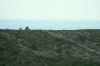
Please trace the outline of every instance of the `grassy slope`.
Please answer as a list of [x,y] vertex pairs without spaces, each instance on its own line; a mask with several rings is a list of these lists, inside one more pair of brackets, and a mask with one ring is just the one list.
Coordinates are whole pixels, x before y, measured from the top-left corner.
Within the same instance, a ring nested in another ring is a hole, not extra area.
[[[89,51],[82,47],[81,47],[74,43],[70,41],[55,37],[53,35],[49,34],[44,31],[38,30],[24,31],[6,30],[0,30],[0,66],[4,66],[8,65],[11,66],[29,66],[63,66],[90,66],[100,66],[100,63],[97,61],[100,61],[100,55],[97,54]],[[100,32],[99,30],[95,30],[89,31],[86,30],[82,31],[50,31],[56,34],[61,34],[65,37],[73,40],[82,44],[99,52],[100,42]],[[91,39],[95,37],[95,41],[94,39]]]

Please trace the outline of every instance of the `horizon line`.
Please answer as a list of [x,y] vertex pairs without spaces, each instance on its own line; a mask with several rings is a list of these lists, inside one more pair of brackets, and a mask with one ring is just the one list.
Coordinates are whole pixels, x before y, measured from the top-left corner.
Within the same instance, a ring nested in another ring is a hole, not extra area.
[[62,20],[50,19],[42,19],[44,20],[40,19],[0,19],[1,20],[12,20],[17,21],[15,20],[21,21],[19,20],[24,21],[100,21],[100,20],[84,20],[86,19],[82,20]]

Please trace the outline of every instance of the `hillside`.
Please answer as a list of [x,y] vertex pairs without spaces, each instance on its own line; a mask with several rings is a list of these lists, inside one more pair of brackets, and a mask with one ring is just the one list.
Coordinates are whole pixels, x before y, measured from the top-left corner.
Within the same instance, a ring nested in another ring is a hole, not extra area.
[[100,30],[2,30],[1,28],[0,33],[0,66],[100,66]]

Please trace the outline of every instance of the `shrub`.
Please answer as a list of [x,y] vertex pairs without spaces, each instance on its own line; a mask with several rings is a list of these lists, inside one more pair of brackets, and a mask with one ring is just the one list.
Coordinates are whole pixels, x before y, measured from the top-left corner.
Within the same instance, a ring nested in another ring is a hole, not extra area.
[[61,47],[63,43],[62,41],[59,41],[57,45],[57,47]]
[[28,26],[24,29],[26,30],[30,30],[30,28]]
[[86,36],[82,35],[79,35],[78,38],[80,41],[85,41],[86,40]]
[[10,52],[13,53],[11,54],[18,55],[18,51],[14,49]]
[[37,50],[37,46],[34,44],[33,44],[30,46],[28,47],[31,48],[33,50]]
[[4,47],[2,46],[0,46],[0,51],[4,51]]
[[55,38],[55,41],[59,42],[63,40],[59,38]]
[[58,53],[60,53],[64,50],[60,49],[57,49],[56,52]]
[[20,26],[19,30],[23,30]]

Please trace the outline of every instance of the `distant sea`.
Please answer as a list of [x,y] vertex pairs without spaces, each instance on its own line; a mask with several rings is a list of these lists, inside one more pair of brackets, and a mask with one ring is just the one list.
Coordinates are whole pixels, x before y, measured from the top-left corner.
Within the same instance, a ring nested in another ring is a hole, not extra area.
[[63,30],[63,29],[67,30],[71,30],[84,29],[100,29],[100,21],[94,20],[88,20],[74,21],[66,21],[52,20],[9,20],[1,19],[0,22],[0,29],[8,29],[6,28],[11,29],[19,29],[20,27],[24,29],[25,29],[26,25],[27,26],[31,29],[33,30],[34,29],[39,29],[50,30],[48,29],[55,30]]

